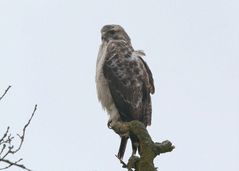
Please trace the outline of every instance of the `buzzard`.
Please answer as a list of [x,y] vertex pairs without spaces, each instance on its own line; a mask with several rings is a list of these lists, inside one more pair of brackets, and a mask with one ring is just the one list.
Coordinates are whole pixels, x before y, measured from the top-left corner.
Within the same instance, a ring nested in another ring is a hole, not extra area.
[[[108,127],[113,126],[117,121],[124,122],[128,122],[133,120],[137,120],[141,122],[146,126],[151,125],[151,114],[152,110],[151,105],[151,98],[150,94],[154,94],[154,83],[151,71],[146,63],[143,59],[145,55],[143,51],[137,51],[133,49],[130,38],[123,28],[119,25],[105,25],[101,30],[101,35],[102,43],[99,50],[96,67],[96,85],[98,96],[98,98],[102,105],[109,115]],[[126,148],[128,138],[130,138],[132,143],[133,154],[136,154],[139,145],[137,138],[133,135],[121,135],[121,141],[118,154],[118,158],[122,159]]]

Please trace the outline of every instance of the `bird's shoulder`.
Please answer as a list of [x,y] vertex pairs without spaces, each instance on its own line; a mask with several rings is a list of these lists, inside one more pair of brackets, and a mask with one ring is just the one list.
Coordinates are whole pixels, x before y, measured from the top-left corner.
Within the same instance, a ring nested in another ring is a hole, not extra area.
[[121,40],[122,41],[110,41],[107,46],[106,51],[105,63],[104,64],[103,69],[105,77],[110,81],[114,83],[117,83],[117,85],[124,83],[123,86],[125,87],[130,86],[130,88],[133,84],[137,85],[141,85],[142,81],[143,81],[145,86],[149,89],[149,92],[154,93],[154,83],[152,74],[147,64],[144,60],[145,52],[141,51],[140,50],[136,51],[132,48],[131,44],[125,41]]
[[120,57],[126,57],[131,56],[131,55],[133,52],[134,51],[130,43],[123,40],[113,40],[109,41],[106,45],[106,59],[112,58],[113,56],[117,55],[118,59]]

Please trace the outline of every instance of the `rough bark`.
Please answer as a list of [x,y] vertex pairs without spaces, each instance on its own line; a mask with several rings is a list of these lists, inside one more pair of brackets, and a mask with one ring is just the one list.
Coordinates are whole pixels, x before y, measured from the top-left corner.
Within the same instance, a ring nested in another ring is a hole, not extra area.
[[137,121],[133,121],[129,122],[118,122],[112,126],[112,128],[116,133],[120,135],[129,133],[132,134],[136,135],[139,140],[139,145],[141,150],[139,154],[140,155],[139,157],[135,156],[131,156],[126,165],[122,160],[121,162],[125,168],[126,168],[130,171],[134,169],[136,170],[134,171],[155,171],[156,169],[154,165],[154,158],[162,153],[170,152],[175,148],[170,141],[166,140],[161,143],[155,142],[154,143],[144,125],[141,122]]

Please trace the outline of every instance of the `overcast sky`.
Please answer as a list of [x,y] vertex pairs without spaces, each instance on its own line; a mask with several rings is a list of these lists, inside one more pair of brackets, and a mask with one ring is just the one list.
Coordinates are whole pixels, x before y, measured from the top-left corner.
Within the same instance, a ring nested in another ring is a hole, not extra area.
[[[122,171],[121,165],[114,155],[118,152],[120,137],[106,127],[108,118],[97,99],[95,84],[95,69],[96,59],[100,43],[100,30],[103,25],[112,23],[122,25],[131,37],[134,48],[144,50],[147,55],[145,59],[152,71],[155,81],[156,93],[152,96],[153,106],[152,126],[148,130],[155,141],[171,140],[177,148],[171,153],[163,154],[155,159],[155,165],[162,171],[239,171],[239,21],[239,2],[235,0],[202,0],[198,1],[188,0],[91,0],[87,1],[75,0],[0,0],[0,95],[10,84],[12,87],[4,99],[0,103],[0,135],[9,125],[13,134],[19,133],[30,116],[35,104],[38,104],[38,110],[27,131],[25,142],[17,157],[22,157],[26,166],[36,171]],[[125,161],[131,152],[131,147],[129,143]],[[18,168],[13,168],[9,171],[18,171]]]

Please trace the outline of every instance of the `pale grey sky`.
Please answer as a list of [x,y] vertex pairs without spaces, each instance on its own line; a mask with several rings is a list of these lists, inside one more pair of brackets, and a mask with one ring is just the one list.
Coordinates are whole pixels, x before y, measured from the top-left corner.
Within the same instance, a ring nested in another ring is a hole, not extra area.
[[[162,171],[226,171],[239,171],[239,165],[239,39],[239,2],[235,0],[202,0],[198,1],[186,0],[123,0],[119,1],[105,0],[98,1],[94,0],[84,1],[80,0],[44,0],[38,1],[20,0],[0,0],[0,89],[1,95],[9,84],[13,86],[4,100],[0,102],[0,133],[2,134],[7,126],[11,126],[11,132],[18,133],[31,115],[34,105],[38,103],[38,110],[27,132],[25,143],[18,157],[24,157],[24,164],[35,171],[119,171],[123,170],[114,155],[117,153],[120,140],[118,136],[106,127],[107,117],[97,100],[95,86],[95,64],[100,42],[100,30],[103,25],[113,23],[122,25],[131,37],[134,48],[143,50],[148,54],[145,58],[153,73],[155,81],[156,93],[153,97],[153,116],[152,125],[149,129],[150,133],[155,141],[171,140],[176,146],[175,151],[157,157],[155,161],[156,166]],[[130,144],[126,158],[131,153]],[[19,171],[17,167],[9,171]]]

